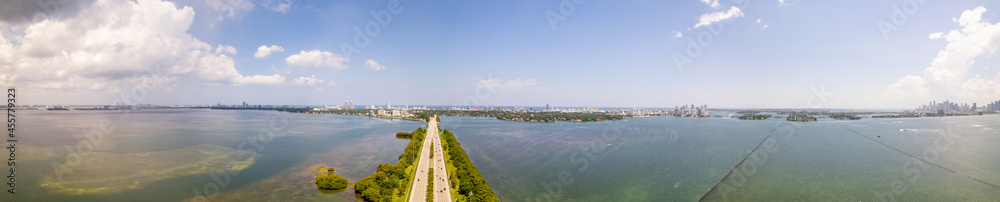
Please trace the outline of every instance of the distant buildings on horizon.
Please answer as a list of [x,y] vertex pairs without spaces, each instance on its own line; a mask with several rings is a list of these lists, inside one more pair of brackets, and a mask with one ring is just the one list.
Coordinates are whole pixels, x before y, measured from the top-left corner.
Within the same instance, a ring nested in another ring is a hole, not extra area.
[[708,114],[707,105],[703,105],[696,108],[694,104],[691,104],[689,108],[687,105],[686,105],[678,107],[676,105],[673,114],[673,116],[680,117],[706,117],[710,116]]
[[989,103],[985,106],[977,106],[977,103],[972,103],[971,105],[967,103],[957,103],[951,102],[947,100],[939,103],[935,101],[930,102],[926,105],[919,106],[914,110],[917,112],[926,112],[942,114],[967,113],[976,113],[980,112],[993,113],[1000,112],[1000,101],[996,101],[992,103]]
[[987,104],[987,107],[984,109],[988,112],[1000,112],[1000,100],[999,100],[992,103]]

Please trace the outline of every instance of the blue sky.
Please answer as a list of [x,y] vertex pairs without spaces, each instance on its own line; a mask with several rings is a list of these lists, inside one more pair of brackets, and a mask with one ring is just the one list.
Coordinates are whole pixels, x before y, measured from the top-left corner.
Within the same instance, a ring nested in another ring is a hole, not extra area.
[[[688,103],[713,107],[900,108],[906,109],[932,101],[986,102],[1000,100],[1000,68],[994,52],[1000,45],[1000,2],[982,1],[792,1],[762,0],[742,2],[704,0],[666,1],[463,1],[399,1],[401,7],[360,52],[348,55],[340,44],[354,45],[355,29],[377,20],[370,13],[386,10],[388,1],[176,1],[143,0],[124,4],[99,0],[63,6],[52,11],[10,2],[8,8],[22,7],[52,16],[48,21],[23,19],[34,12],[14,13],[1,16],[8,59],[3,81],[20,89],[27,104],[106,104],[124,98],[130,102],[160,104],[284,104],[337,105],[352,99],[356,105],[393,103],[419,105],[533,105],[619,107],[671,107]],[[256,57],[261,46],[282,48],[264,57]],[[886,34],[879,28],[880,23],[896,28]],[[688,53],[693,43],[702,49],[697,55]],[[157,75],[148,73],[151,65],[162,69]]]

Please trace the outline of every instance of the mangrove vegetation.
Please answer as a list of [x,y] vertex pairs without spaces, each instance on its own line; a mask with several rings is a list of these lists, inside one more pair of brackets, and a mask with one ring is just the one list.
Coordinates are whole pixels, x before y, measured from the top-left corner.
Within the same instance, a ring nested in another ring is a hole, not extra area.
[[339,190],[344,189],[349,185],[346,179],[338,175],[335,175],[335,168],[329,167],[320,166],[314,173],[320,172],[321,174],[317,175],[315,182],[319,189],[334,190]]
[[743,115],[739,117],[738,118],[738,119],[743,120],[764,120],[769,118],[772,116],[769,114],[758,114],[755,112],[740,112],[744,114]]
[[793,113],[789,113],[786,119],[788,121],[802,122],[806,122],[817,121],[817,118],[814,117],[806,113],[799,113],[795,112]]
[[404,149],[404,153],[399,156],[399,161],[394,165],[386,163],[378,165],[377,172],[355,183],[355,193],[360,194],[365,201],[381,202],[401,201],[405,200],[406,192],[408,192],[416,165],[414,164],[422,146],[422,141],[426,135],[426,129],[419,128],[410,133],[396,133],[397,137],[409,137],[411,141]]
[[854,115],[855,114],[845,113],[832,113],[828,115],[831,118],[841,120],[859,120],[862,118]]

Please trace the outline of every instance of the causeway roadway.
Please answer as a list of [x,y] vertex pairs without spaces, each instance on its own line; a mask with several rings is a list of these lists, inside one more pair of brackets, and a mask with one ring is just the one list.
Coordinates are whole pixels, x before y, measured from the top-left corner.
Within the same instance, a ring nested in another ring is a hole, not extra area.
[[[452,200],[450,195],[451,191],[449,185],[450,181],[448,177],[443,154],[443,149],[438,131],[437,123],[435,115],[428,123],[427,135],[425,135],[417,165],[416,177],[411,187],[410,196],[407,201],[414,202],[426,201],[428,180],[434,180],[434,184],[433,193],[435,202],[451,202]],[[434,169],[434,174],[433,179],[428,179],[427,173],[429,169]],[[430,149],[434,150],[434,154],[433,159],[430,155]],[[433,148],[431,146],[433,142]]]

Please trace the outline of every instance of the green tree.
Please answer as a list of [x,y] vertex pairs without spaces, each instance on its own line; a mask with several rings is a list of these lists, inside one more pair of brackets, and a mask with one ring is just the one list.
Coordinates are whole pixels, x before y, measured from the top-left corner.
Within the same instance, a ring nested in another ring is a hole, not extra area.
[[332,174],[328,174],[322,173],[324,174],[319,174],[316,178],[315,184],[321,189],[338,190],[346,188],[348,184],[347,180],[340,176]]

